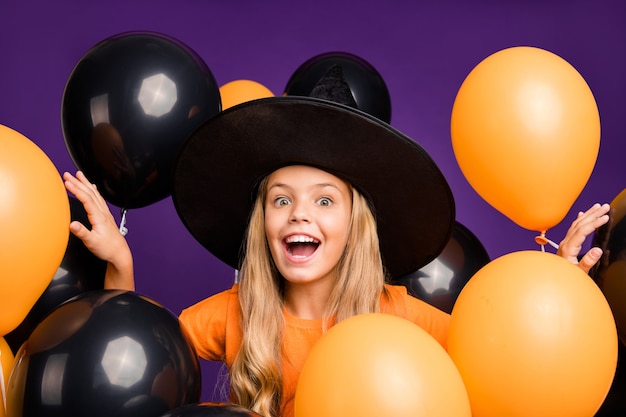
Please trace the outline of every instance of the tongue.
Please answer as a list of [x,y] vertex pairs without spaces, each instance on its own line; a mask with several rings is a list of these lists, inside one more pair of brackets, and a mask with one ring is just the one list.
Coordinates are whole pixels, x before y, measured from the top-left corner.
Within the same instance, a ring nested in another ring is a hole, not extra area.
[[313,254],[317,247],[316,245],[303,243],[296,243],[290,245],[290,251],[293,256],[298,256],[307,257]]

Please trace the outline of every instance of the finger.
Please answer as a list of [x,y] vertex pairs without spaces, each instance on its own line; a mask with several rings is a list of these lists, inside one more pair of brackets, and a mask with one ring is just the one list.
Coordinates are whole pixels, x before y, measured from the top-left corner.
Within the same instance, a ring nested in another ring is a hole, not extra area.
[[[63,174],[66,181],[66,188],[75,195],[78,200],[83,204],[89,222],[90,230],[86,226],[85,230],[89,232],[93,231],[99,234],[101,228],[111,227],[109,224],[117,228],[116,223],[105,200],[99,194],[96,188],[91,185],[79,171],[78,178],[68,174]],[[81,240],[92,239],[91,235],[84,234],[85,231],[80,230],[78,231],[84,233],[80,236]]]
[[105,200],[99,193],[95,185],[90,183],[81,171],[78,171],[75,177],[70,174],[65,172],[64,176],[66,189],[76,196],[76,197],[85,207],[85,209],[88,213],[96,210],[108,212],[108,207]]
[[594,219],[599,218],[607,214],[610,209],[610,205],[607,203],[602,204],[596,203],[588,210],[584,213],[578,221],[581,222],[585,222],[590,219]]
[[610,204],[602,204],[596,203],[587,210],[588,211],[583,212],[579,212],[576,220],[572,224],[571,229],[575,229],[588,222],[595,219],[607,214],[610,208]]
[[90,231],[87,227],[78,221],[72,221],[70,224],[70,229],[71,233],[84,242],[89,238]]
[[584,238],[585,238],[594,232],[609,221],[609,215],[605,213],[609,210],[596,210],[583,218],[581,220],[577,226],[575,232],[576,233]]
[[591,208],[584,212],[579,212],[577,218],[572,224],[559,246],[558,254],[574,262],[581,250],[584,243],[588,236],[609,220],[608,211],[611,209],[609,204],[601,204],[596,203]]
[[93,192],[89,186],[82,181],[77,177],[70,174],[66,172],[64,176],[66,188],[74,194],[78,198],[87,198],[92,196]]
[[604,224],[608,221],[608,216],[605,215],[600,217],[586,219],[586,221],[582,222],[574,229],[569,237],[572,243],[577,246],[583,244],[587,237],[593,233],[596,229]]
[[610,209],[610,205],[606,204],[601,205],[596,204],[590,209],[583,213],[579,213],[578,217],[572,224],[566,235],[566,239],[573,236],[579,236],[585,237],[604,224],[608,221],[608,212]]
[[84,185],[90,189],[94,189],[97,187],[91,182],[90,182],[82,171],[77,171],[76,176],[77,179]]
[[97,202],[100,204],[106,204],[104,199],[97,188],[95,184],[89,181],[82,171],[77,171],[76,177],[78,180],[80,185],[82,185],[84,190]]
[[77,178],[70,173],[68,172],[64,172],[63,175],[64,185],[65,183],[66,188],[70,187],[74,188],[74,189],[78,187],[77,184],[79,182]]
[[587,252],[581,259],[578,264],[578,265],[585,273],[589,273],[592,267],[598,262],[602,255],[602,251],[599,247],[594,247]]

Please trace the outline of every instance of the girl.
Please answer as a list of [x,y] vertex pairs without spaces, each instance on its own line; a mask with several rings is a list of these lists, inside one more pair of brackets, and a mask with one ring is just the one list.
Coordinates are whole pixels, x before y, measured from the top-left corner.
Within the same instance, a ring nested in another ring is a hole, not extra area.
[[[415,271],[434,259],[448,242],[454,223],[454,202],[449,187],[436,165],[419,145],[385,123],[349,107],[323,100],[301,97],[276,97],[248,102],[228,109],[205,123],[184,145],[176,160],[172,197],[178,214],[192,235],[217,257],[239,271],[240,280],[230,289],[212,296],[181,312],[180,318],[201,358],[226,362],[230,373],[231,400],[267,417],[293,416],[293,402],[299,372],[313,344],[334,324],[356,314],[382,312],[401,316],[424,328],[445,347],[450,316],[407,294],[404,288],[386,284],[387,278]],[[105,287],[134,290],[132,256],[105,202],[81,172],[75,177],[65,172],[66,187],[84,204],[92,226],[91,231],[75,221],[69,227],[96,255],[108,262]],[[577,256],[586,237],[608,220],[608,204],[595,206],[578,216],[560,246],[558,253],[587,271],[601,256],[600,248],[593,248],[578,261]]]

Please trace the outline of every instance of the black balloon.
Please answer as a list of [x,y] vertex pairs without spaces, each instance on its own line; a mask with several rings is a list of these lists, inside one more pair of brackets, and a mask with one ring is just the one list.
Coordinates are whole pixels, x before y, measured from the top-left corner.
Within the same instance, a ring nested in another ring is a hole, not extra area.
[[[38,323],[50,312],[64,302],[81,293],[104,288],[104,278],[107,264],[95,256],[86,248],[81,240],[70,234],[68,245],[61,263],[54,277],[46,289],[33,306],[21,324],[12,331],[4,336],[12,351],[16,353],[22,344],[29,336]],[[89,224],[83,205],[75,198],[69,197],[70,204],[71,220],[77,220],[84,224]]]
[[403,285],[407,288],[408,293],[446,312],[450,313],[462,289],[472,276],[481,268],[490,262],[489,255],[477,237],[466,227],[457,221],[451,237],[441,254],[433,261],[419,270],[393,280],[392,283]]
[[15,362],[6,391],[7,417],[55,417],[59,416],[122,417],[156,417],[172,409],[199,401],[201,372],[196,352],[186,336],[176,316],[150,299],[133,292],[117,290],[97,290],[77,296],[56,309],[37,326],[15,356]]
[[386,83],[378,71],[366,60],[353,54],[345,52],[327,52],[312,57],[299,66],[289,79],[284,91],[284,95],[303,96],[309,96],[313,89],[332,67],[338,66],[342,69],[343,75],[352,93],[358,109],[388,123],[391,119],[391,102],[389,93]]
[[626,188],[616,196],[611,203],[611,208],[609,214],[609,220],[606,224],[595,231],[592,242],[592,246],[597,246],[603,249],[603,255],[590,271],[590,275],[602,290],[612,310],[615,319],[619,337],[622,344],[626,344]]
[[184,405],[168,412],[158,417],[263,417],[258,414],[244,407],[234,404],[228,403],[205,402],[201,403]]
[[201,123],[221,111],[221,100],[218,85],[207,65],[193,50],[179,40],[154,32],[127,32],[103,40],[87,51],[74,68],[65,87],[62,103],[62,126],[66,146],[74,162],[99,189],[105,200],[125,209],[144,207],[171,195],[170,174],[174,159],[180,146]]

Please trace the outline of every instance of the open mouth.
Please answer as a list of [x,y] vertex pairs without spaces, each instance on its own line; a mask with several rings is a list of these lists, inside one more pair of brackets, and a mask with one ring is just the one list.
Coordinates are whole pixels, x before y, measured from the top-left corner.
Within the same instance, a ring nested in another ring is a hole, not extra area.
[[287,253],[291,256],[299,258],[305,258],[310,256],[316,251],[320,244],[319,240],[313,238],[309,236],[301,235],[293,235],[285,238],[285,245]]

